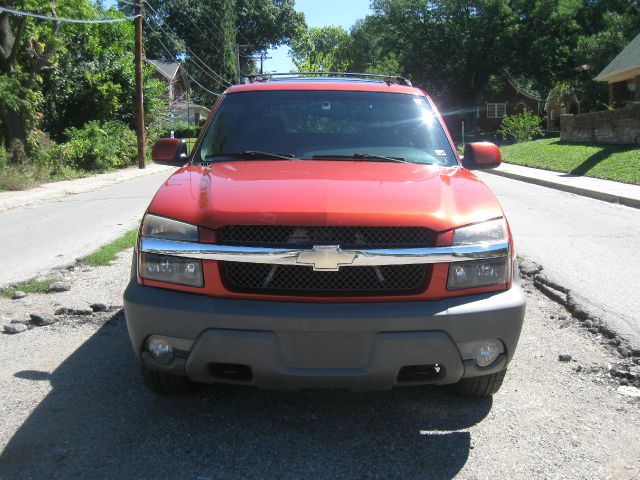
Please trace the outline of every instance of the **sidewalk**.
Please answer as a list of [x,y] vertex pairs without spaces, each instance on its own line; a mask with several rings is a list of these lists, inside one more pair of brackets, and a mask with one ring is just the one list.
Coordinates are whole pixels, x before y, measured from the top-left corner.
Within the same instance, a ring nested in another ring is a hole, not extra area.
[[557,172],[504,163],[496,169],[482,170],[484,172],[518,180],[601,200],[613,203],[617,203],[635,208],[640,208],[640,186],[582,176],[578,176]]
[[105,186],[123,182],[139,177],[177,169],[177,167],[155,164],[151,163],[146,169],[128,168],[114,172],[76,179],[43,184],[32,189],[20,191],[8,191],[0,192],[0,211],[12,208],[19,207],[42,201],[63,197],[67,195],[83,193],[97,190]]

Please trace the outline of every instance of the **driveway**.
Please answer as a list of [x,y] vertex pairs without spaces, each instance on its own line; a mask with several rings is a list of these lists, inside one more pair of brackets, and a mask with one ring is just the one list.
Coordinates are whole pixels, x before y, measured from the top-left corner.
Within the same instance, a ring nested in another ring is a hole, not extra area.
[[[513,479],[550,478],[579,479],[635,479],[640,475],[640,412],[638,398],[622,394],[607,373],[607,365],[620,360],[572,319],[557,320],[567,313],[527,284],[528,306],[523,333],[502,389],[492,398],[477,399],[458,396],[445,387],[404,387],[385,392],[359,393],[336,391],[271,392],[236,386],[204,386],[186,397],[161,397],[150,392],[143,383],[129,341],[122,311],[84,316],[61,317],[58,323],[13,335],[0,335],[0,477],[4,480],[50,478],[217,480],[221,479]],[[67,272],[72,288],[68,293],[31,295],[23,300],[0,299],[0,316],[23,317],[33,310],[52,312],[56,304],[69,305],[71,301],[121,303],[121,292],[129,278],[130,250],[112,266]],[[572,354],[574,362],[558,362],[559,353]]]

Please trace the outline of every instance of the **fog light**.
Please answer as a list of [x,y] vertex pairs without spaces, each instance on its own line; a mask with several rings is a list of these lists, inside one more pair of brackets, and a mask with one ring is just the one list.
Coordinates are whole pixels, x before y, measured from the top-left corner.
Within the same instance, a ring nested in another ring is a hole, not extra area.
[[153,358],[159,363],[166,365],[173,363],[175,357],[173,349],[171,345],[164,339],[160,337],[150,337],[147,342],[147,349]]
[[481,346],[476,356],[476,364],[481,367],[485,367],[493,363],[497,358],[500,353],[500,345],[496,342],[489,342],[482,345]]
[[476,365],[480,367],[485,367],[490,365],[505,351],[503,343],[499,339],[495,338],[493,339],[487,339],[463,342],[457,343],[462,359],[466,361],[471,360],[475,361]]

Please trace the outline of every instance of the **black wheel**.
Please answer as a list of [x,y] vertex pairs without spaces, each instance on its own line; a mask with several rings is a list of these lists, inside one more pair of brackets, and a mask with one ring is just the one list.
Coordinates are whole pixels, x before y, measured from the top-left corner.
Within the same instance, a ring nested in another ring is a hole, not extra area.
[[461,379],[454,387],[457,393],[468,396],[481,397],[490,396],[498,392],[502,384],[506,374],[506,369],[499,372],[487,375],[480,376]]
[[176,375],[152,370],[143,365],[141,365],[142,374],[144,381],[149,388],[156,393],[163,395],[184,395],[190,393],[194,388],[194,383],[185,376]]

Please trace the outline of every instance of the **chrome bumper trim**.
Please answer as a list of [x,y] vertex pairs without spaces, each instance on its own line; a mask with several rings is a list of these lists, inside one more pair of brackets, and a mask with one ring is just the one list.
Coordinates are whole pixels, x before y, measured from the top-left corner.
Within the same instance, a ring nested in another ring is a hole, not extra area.
[[371,266],[446,263],[507,257],[509,253],[509,242],[484,243],[471,245],[399,249],[355,249],[343,250],[336,246],[316,246],[311,249],[264,248],[260,247],[236,246],[175,241],[146,237],[141,237],[140,252],[198,259],[281,265],[302,265],[311,266],[318,271],[337,271],[344,266]]

